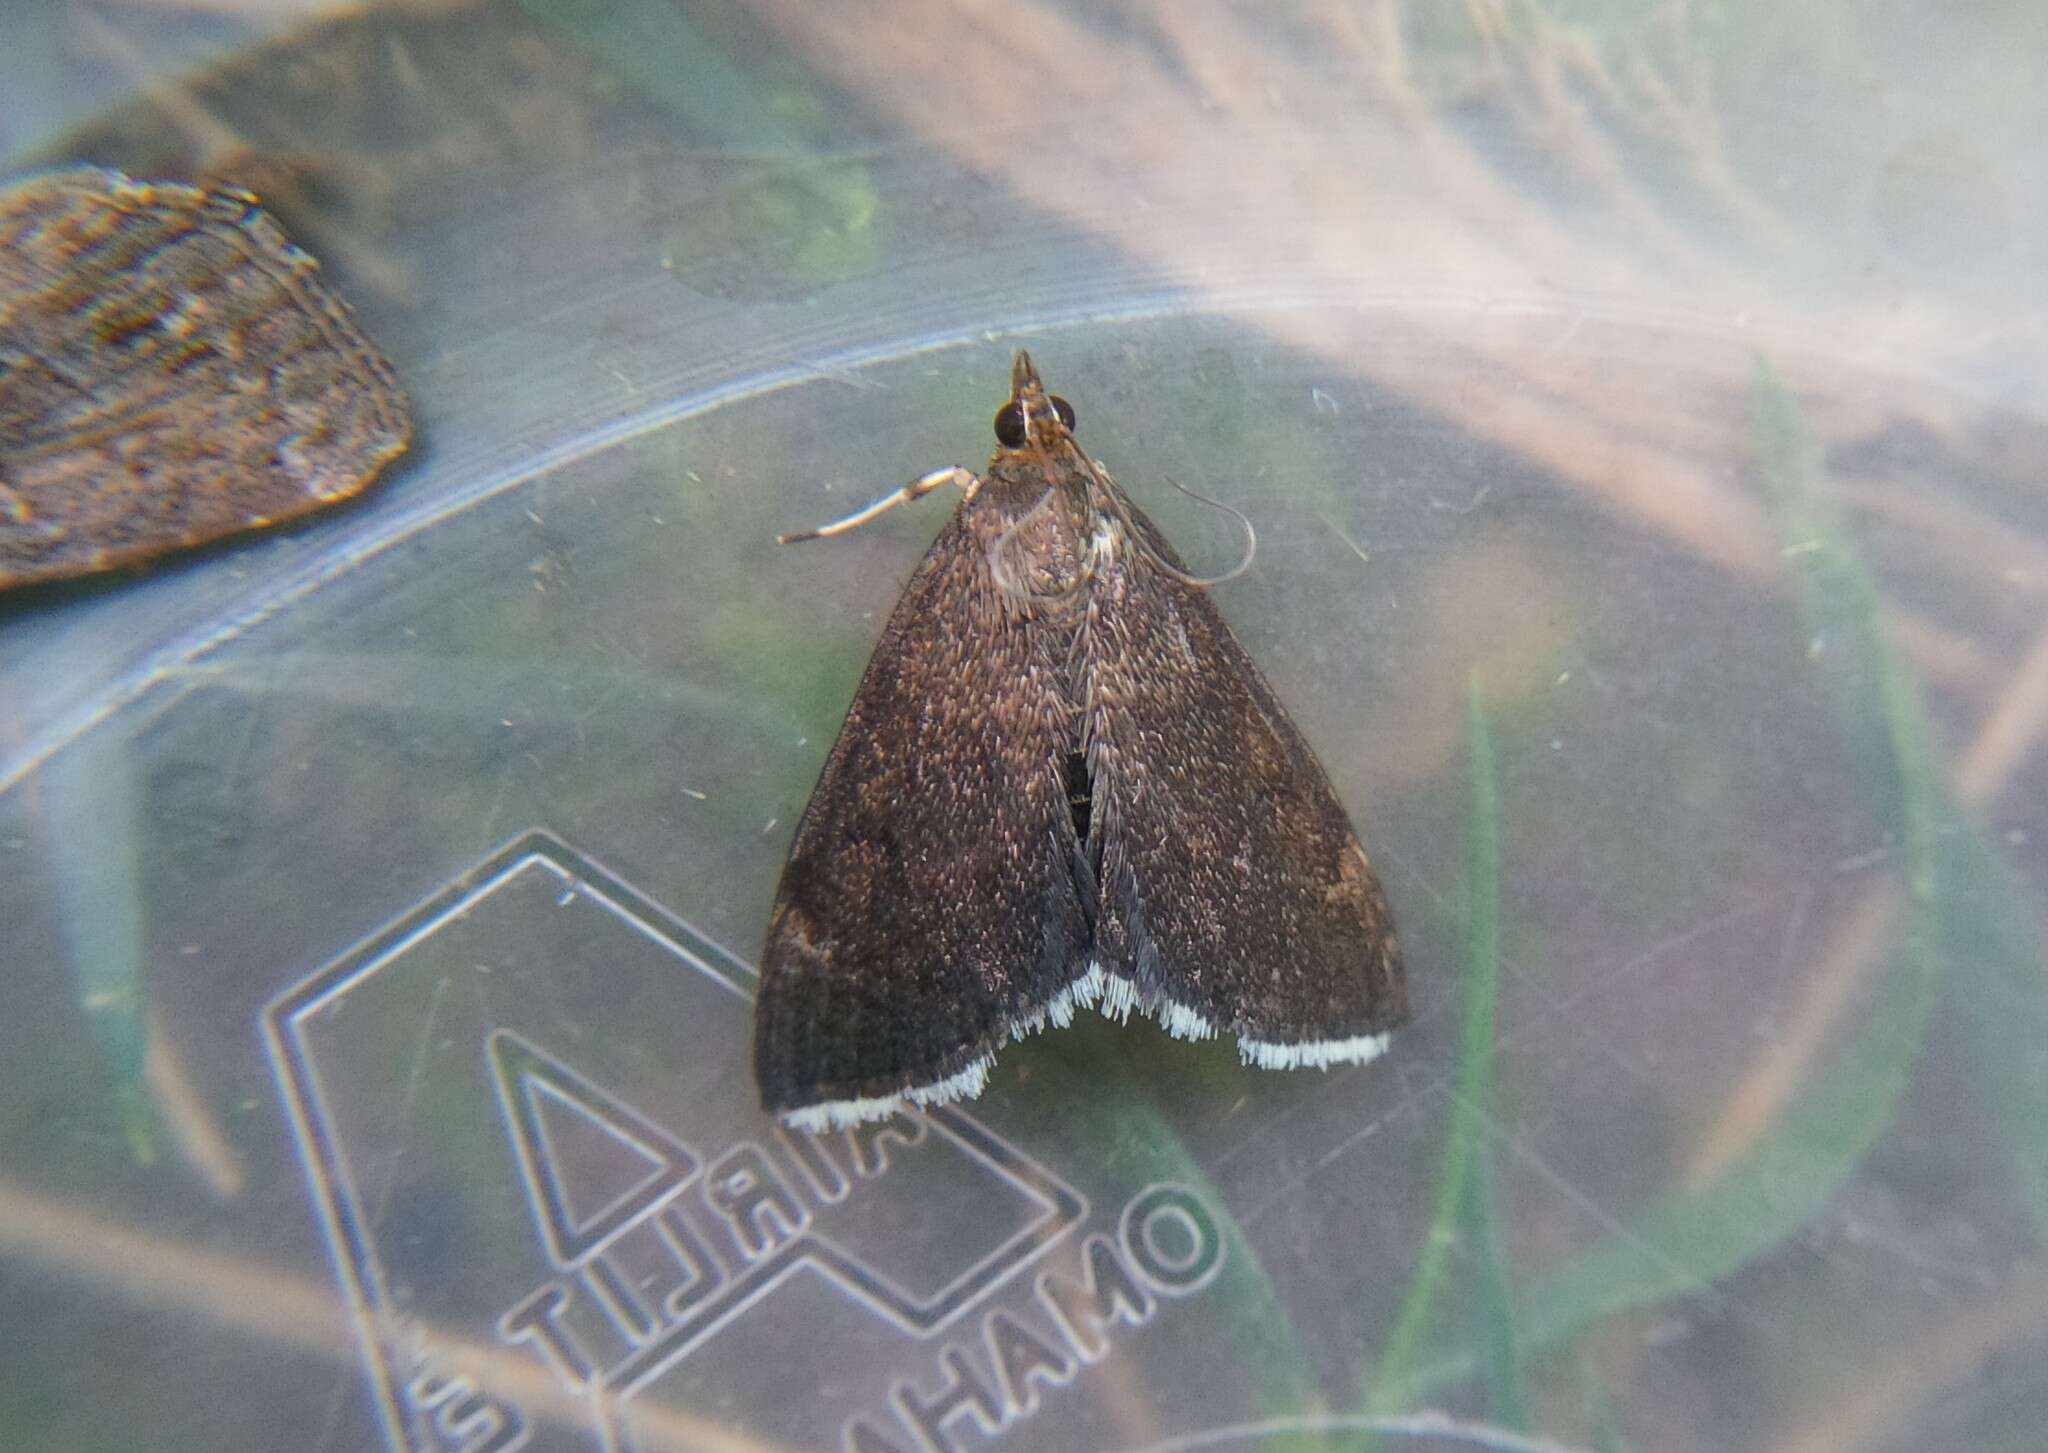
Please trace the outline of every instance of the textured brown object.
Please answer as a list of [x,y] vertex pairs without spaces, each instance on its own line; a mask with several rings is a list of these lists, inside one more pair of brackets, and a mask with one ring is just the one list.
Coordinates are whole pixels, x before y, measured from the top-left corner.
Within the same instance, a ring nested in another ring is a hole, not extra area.
[[771,914],[756,1002],[755,1072],[764,1107],[813,1132],[978,1094],[1000,1046],[1093,1004],[1117,1019],[1139,1009],[1179,1038],[1235,1037],[1245,1062],[1272,1068],[1364,1062],[1408,1016],[1406,983],[1385,898],[1331,783],[1263,677],[1162,535],[1075,440],[1073,408],[1045,391],[1028,354],[1016,354],[1010,402],[996,415],[997,451],[979,479],[958,468],[933,471],[892,498],[813,534],[840,533],[903,499],[955,482],[966,494],[892,612],[798,829]]
[[413,429],[409,405],[389,364],[359,332],[344,305],[318,282],[314,259],[297,249],[248,193],[135,182],[114,171],[79,169],[33,177],[0,194],[0,589],[108,569],[300,515],[358,492],[407,447]]

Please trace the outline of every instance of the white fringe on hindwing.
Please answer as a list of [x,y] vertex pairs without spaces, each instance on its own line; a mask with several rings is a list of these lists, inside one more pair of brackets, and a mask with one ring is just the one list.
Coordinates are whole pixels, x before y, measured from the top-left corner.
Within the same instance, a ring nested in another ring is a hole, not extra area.
[[[1093,1006],[1114,1022],[1126,1023],[1133,1011],[1151,1015],[1172,1038],[1194,1041],[1218,1036],[1218,1028],[1196,1009],[1161,997],[1145,999],[1131,980],[1093,965],[1037,1011],[1010,1024],[1010,1038],[1019,1040],[1047,1026],[1067,1028],[1078,1010]],[[985,1089],[994,1061],[993,1052],[940,1081],[889,1095],[826,1102],[782,1113],[781,1121],[792,1129],[815,1135],[882,1119],[908,1108],[934,1106],[975,1098]],[[1239,1037],[1241,1062],[1265,1069],[1316,1068],[1326,1070],[1334,1065],[1369,1062],[1387,1049],[1391,1035],[1385,1033],[1333,1040],[1284,1043]]]

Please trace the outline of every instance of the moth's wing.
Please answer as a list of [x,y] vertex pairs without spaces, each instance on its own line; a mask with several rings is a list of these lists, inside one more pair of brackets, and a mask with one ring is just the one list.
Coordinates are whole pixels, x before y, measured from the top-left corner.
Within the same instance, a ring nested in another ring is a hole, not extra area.
[[888,621],[799,826],[771,916],[756,1007],[755,1071],[764,1106],[800,1128],[818,1129],[886,1115],[902,1102],[931,1103],[978,1093],[996,1047],[1044,1018],[1047,1006],[1085,970],[1090,928],[1067,774],[1078,722],[1071,701],[1071,627],[1011,615],[990,576],[989,545],[1010,521],[986,492],[962,505],[926,555]]
[[[1384,1047],[1384,1034],[1407,1018],[1406,984],[1385,900],[1365,853],[1321,765],[1203,590],[1176,579],[1126,540],[1096,583],[1084,654],[1091,792],[1090,857],[1100,865],[1096,955],[1105,1009],[1143,1006],[1179,1035],[1234,1034],[1247,1061],[1274,1067],[1368,1059]],[[1119,495],[1152,551],[1179,569],[1179,562],[1154,526]]]

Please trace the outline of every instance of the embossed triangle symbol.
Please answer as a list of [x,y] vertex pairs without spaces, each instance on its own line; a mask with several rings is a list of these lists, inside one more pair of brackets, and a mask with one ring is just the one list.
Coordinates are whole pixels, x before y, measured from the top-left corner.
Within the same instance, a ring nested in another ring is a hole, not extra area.
[[498,1029],[489,1036],[489,1054],[497,1091],[528,1190],[531,1212],[551,1258],[562,1269],[571,1269],[601,1250],[610,1238],[673,1194],[701,1171],[701,1157],[652,1120],[513,1031]]

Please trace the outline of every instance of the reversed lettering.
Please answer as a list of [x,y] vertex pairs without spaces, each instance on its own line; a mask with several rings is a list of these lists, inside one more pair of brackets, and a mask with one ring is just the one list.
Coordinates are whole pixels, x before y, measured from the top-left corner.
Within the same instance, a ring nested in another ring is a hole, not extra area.
[[845,1137],[857,1174],[866,1179],[872,1179],[885,1171],[890,1163],[889,1147],[892,1142],[906,1148],[922,1144],[928,1133],[925,1120],[921,1115],[900,1114],[889,1119],[857,1125],[846,1130]]
[[960,1446],[947,1430],[946,1425],[966,1413],[985,1435],[997,1433],[1005,1421],[1003,1408],[962,1349],[948,1345],[941,1354],[940,1363],[947,1380],[936,1393],[926,1398],[911,1383],[898,1383],[891,1396],[905,1423],[930,1453],[956,1453]]
[[683,1278],[663,1295],[661,1303],[666,1319],[679,1322],[696,1305],[725,1284],[725,1271],[692,1226],[681,1207],[673,1202],[656,1215],[654,1226]]
[[1077,1353],[1090,1364],[1099,1360],[1107,1347],[1104,1329],[1120,1321],[1135,1327],[1145,1325],[1157,1306],[1151,1294],[1134,1278],[1116,1246],[1107,1236],[1097,1233],[1086,1238],[1082,1250],[1082,1276],[1079,1282],[1053,1272],[1042,1273],[1035,1284],[1039,1300],[1050,1312]]
[[499,1317],[499,1334],[512,1345],[532,1341],[548,1363],[575,1388],[587,1386],[594,1364],[560,1320],[570,1301],[568,1290],[559,1283],[546,1283]]
[[1036,1382],[1057,1387],[1071,1381],[1078,1365],[1009,1313],[998,1308],[984,1322],[984,1339],[1011,1419],[1030,1414],[1037,1409],[1039,1394]]
[[657,1323],[650,1308],[607,1256],[601,1254],[588,1260],[577,1276],[626,1341],[636,1347],[644,1343],[656,1329]]
[[726,1217],[735,1243],[749,1261],[757,1261],[804,1231],[810,1223],[810,1212],[795,1198],[760,1148],[744,1143],[729,1150],[711,1166],[703,1193],[708,1204]]
[[1186,1296],[1206,1285],[1219,1272],[1225,1250],[1221,1230],[1210,1211],[1193,1192],[1179,1185],[1155,1185],[1144,1190],[1127,1205],[1119,1229],[1127,1257],[1152,1287],[1167,1295]]
[[828,1205],[845,1199],[851,1184],[846,1173],[831,1154],[826,1137],[794,1133],[778,1126],[777,1139],[787,1155],[801,1170],[819,1200]]

